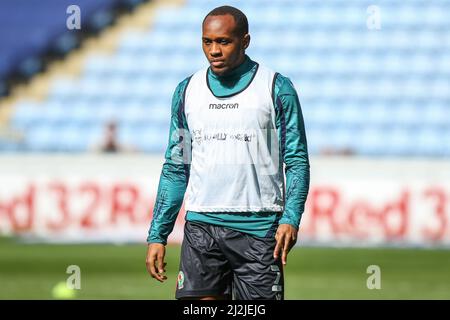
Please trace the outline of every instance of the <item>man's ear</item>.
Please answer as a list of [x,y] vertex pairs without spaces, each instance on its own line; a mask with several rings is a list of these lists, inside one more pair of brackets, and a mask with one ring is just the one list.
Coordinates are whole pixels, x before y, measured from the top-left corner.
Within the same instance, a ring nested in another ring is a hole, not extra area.
[[244,49],[246,49],[249,47],[251,36],[250,38],[250,34],[246,34],[244,37]]

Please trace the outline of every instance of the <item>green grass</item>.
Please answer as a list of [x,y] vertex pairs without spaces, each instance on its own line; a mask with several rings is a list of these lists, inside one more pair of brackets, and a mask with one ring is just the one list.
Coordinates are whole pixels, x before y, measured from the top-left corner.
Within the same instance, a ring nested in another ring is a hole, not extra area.
[[[168,281],[162,284],[153,279],[146,273],[145,264],[146,245],[68,245],[22,244],[9,239],[0,239],[0,299],[52,299],[51,290],[56,283],[67,280],[66,268],[70,265],[78,265],[81,269],[81,290],[77,290],[79,299],[173,299],[178,269],[180,246],[168,245],[166,258]],[[299,247],[291,251],[285,271],[285,299],[450,299],[450,250],[394,249],[365,249],[305,248]],[[381,290],[368,290],[365,284],[369,275],[365,272],[369,265],[378,265],[381,269]]]

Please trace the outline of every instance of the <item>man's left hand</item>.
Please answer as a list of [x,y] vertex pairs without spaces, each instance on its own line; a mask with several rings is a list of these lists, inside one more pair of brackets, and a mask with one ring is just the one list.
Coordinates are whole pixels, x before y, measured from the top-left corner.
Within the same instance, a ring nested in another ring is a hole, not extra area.
[[275,236],[276,242],[274,253],[274,259],[278,259],[281,250],[282,264],[286,266],[287,260],[287,256],[292,247],[294,246],[297,240],[297,234],[298,230],[290,224],[280,224],[278,228]]

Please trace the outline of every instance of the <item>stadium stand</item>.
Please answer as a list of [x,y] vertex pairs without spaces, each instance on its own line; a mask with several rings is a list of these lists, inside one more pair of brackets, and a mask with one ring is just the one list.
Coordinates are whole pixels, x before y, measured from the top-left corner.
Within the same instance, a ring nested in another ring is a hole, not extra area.
[[[15,72],[27,78],[43,68],[43,63],[40,59],[42,55],[50,53],[62,55],[73,49],[77,46],[81,32],[77,30],[70,30],[66,27],[67,9],[73,2],[68,0],[43,0],[36,4],[26,0],[5,0],[0,3],[0,37],[2,44],[0,52],[0,79],[3,80]],[[84,0],[79,0],[75,2],[82,10],[83,17],[82,24],[83,31],[103,28],[112,22],[112,11],[119,2],[118,0],[98,0],[94,1]]]
[[[252,43],[248,52],[252,58],[290,77],[298,90],[305,120],[310,154],[348,154],[378,156],[417,156],[450,157],[450,21],[448,17],[450,2],[443,0],[384,0],[376,1],[380,16],[380,29],[370,29],[366,22],[371,17],[367,9],[374,1],[360,0],[336,1],[291,0],[273,1],[264,0],[240,1],[230,0],[228,4],[238,6],[249,18]],[[135,145],[143,152],[163,153],[167,141],[171,96],[176,84],[206,64],[201,48],[201,21],[208,11],[222,3],[218,1],[188,0],[180,6],[159,8],[154,17],[148,17],[148,25],[144,30],[130,28],[118,34],[116,49],[109,55],[92,48],[83,63],[79,77],[63,77],[53,81],[44,100],[22,99],[15,104],[8,123],[11,128],[23,134],[24,139],[18,142],[0,138],[0,150],[14,152],[85,152],[102,131],[104,123],[111,119],[117,120],[120,129],[119,136],[124,143]],[[5,3],[0,4],[0,24],[24,33],[26,41],[17,43],[17,36],[1,29],[0,76],[7,74],[15,59],[40,52],[50,40],[56,38],[54,11],[44,9],[47,23],[29,34],[25,26],[32,12],[27,12],[26,1],[21,1],[23,8],[16,19],[1,13]],[[95,12],[113,1],[79,1],[82,10]],[[51,1],[41,1],[52,8]]]

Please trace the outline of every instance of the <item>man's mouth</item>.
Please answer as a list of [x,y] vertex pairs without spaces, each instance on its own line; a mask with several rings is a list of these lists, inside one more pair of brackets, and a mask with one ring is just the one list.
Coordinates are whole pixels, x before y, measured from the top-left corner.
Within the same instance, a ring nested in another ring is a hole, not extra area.
[[218,68],[223,67],[225,63],[224,62],[223,60],[214,60],[210,62],[211,65]]

